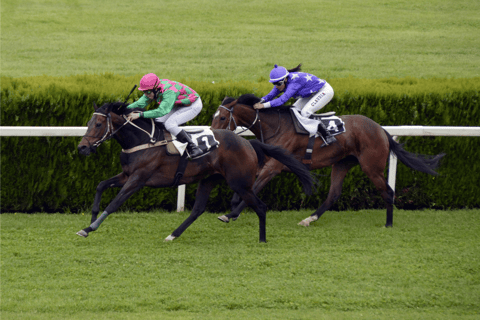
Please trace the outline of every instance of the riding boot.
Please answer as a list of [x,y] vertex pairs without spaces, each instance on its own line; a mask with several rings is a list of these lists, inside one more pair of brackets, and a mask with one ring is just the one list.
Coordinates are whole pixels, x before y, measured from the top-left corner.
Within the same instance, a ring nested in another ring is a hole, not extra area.
[[181,130],[176,136],[178,140],[179,141],[183,143],[188,143],[187,147],[187,151],[191,159],[196,158],[202,155],[203,151],[195,144],[188,133],[183,130]]
[[320,147],[323,147],[327,146],[337,141],[335,137],[328,131],[325,125],[321,120],[318,126],[318,131],[322,134],[323,138],[324,136],[325,144]]

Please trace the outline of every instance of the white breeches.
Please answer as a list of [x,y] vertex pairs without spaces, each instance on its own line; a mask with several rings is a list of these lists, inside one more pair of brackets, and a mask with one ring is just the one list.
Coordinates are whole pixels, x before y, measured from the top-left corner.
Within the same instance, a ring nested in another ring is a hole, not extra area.
[[330,102],[334,95],[333,88],[327,83],[325,83],[321,90],[311,97],[303,98],[298,99],[293,105],[296,109],[300,111],[302,116],[308,118],[312,114],[321,109]]
[[189,106],[178,106],[173,108],[171,112],[161,117],[155,119],[156,122],[160,122],[164,123],[165,129],[175,136],[183,130],[179,126],[191,120],[197,116],[201,112],[203,105],[201,98],[199,98]]

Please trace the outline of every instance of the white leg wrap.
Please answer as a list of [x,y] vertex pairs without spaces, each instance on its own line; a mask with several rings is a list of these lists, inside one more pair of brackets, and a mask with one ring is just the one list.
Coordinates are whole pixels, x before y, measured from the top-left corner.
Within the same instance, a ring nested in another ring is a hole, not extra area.
[[166,237],[164,241],[166,242],[171,241],[172,241],[177,237],[175,237],[171,235],[167,236],[169,237]]

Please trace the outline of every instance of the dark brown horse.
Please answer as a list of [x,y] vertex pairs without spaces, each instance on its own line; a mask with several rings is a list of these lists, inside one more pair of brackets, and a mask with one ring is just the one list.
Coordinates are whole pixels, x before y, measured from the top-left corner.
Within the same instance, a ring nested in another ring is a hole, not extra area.
[[[258,169],[266,156],[274,158],[290,168],[297,176],[303,185],[305,192],[310,194],[315,181],[303,164],[287,153],[282,148],[256,142],[252,143],[227,130],[213,130],[214,136],[219,143],[218,147],[205,156],[188,162],[182,177],[178,179],[176,175],[181,155],[168,155],[165,146],[151,146],[152,139],[160,140],[161,130],[152,131],[153,120],[140,118],[132,123],[126,121],[124,114],[132,112],[123,102],[104,104],[100,109],[96,107],[85,135],[78,146],[79,153],[87,156],[92,152],[104,141],[112,137],[116,139],[125,151],[119,154],[123,172],[98,184],[92,211],[91,225],[76,234],[87,238],[89,233],[96,230],[108,215],[114,212],[133,194],[145,186],[154,187],[168,187],[200,181],[196,195],[196,200],[190,216],[169,236],[164,240],[169,241],[176,238],[204,212],[210,192],[220,179],[225,178],[228,184],[258,215],[259,223],[260,242],[266,242],[265,224],[267,207],[254,193],[252,189]],[[113,186],[123,188],[98,218],[101,196],[104,191]],[[150,146],[151,147],[130,152],[139,146]]]
[[[396,154],[399,160],[412,169],[433,175],[438,174],[434,171],[444,154],[431,157],[413,154],[406,151],[378,124],[372,120],[362,115],[348,115],[339,117],[345,122],[346,132],[336,136],[337,142],[321,148],[323,142],[319,137],[315,141],[311,159],[310,170],[332,166],[330,190],[326,200],[311,216],[301,221],[299,225],[307,226],[321,217],[341,195],[343,181],[348,171],[353,167],[359,164],[364,172],[371,180],[380,192],[386,204],[386,227],[391,227],[393,223],[393,209],[394,193],[388,184],[384,176],[384,171],[390,151]],[[226,97],[213,117],[212,128],[235,130],[237,126],[247,127],[254,133],[257,138],[269,144],[283,147],[300,160],[305,156],[309,136],[297,134],[288,107],[263,109],[259,111],[254,109],[253,105],[261,100],[250,93],[236,99]],[[274,159],[269,159],[261,170],[254,186],[254,192],[258,193],[271,179],[281,172],[289,169]],[[230,214],[218,218],[226,223],[231,219],[236,220],[246,204],[234,199],[232,204],[238,204]]]

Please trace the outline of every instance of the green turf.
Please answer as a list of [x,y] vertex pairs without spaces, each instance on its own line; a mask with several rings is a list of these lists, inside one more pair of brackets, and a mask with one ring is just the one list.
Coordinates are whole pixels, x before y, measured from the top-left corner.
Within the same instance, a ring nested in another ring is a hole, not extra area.
[[347,77],[364,78],[412,77],[418,78],[445,77],[467,78],[480,76],[480,47],[479,26],[480,2],[468,0],[408,0],[404,1],[358,0],[251,1],[213,0],[206,1],[188,0],[173,1],[89,0],[2,0],[1,39],[2,75],[16,77],[43,75],[59,76],[110,72],[123,75],[140,75],[154,71],[163,77],[204,81],[255,80],[266,77],[275,62],[290,68],[302,61],[305,70],[326,79]]
[[329,212],[310,228],[299,227],[296,223],[307,216],[310,212],[269,212],[267,222],[267,244],[258,244],[258,219],[254,213],[243,214],[240,220],[226,224],[219,222],[214,214],[204,214],[181,237],[170,243],[162,242],[186,217],[187,213],[121,213],[110,216],[100,229],[84,239],[74,233],[88,225],[89,215],[43,214],[1,214],[1,319],[278,319],[478,319],[480,315],[480,239],[479,210],[439,211],[395,211],[394,228],[384,229],[385,213],[382,209],[355,212]]

